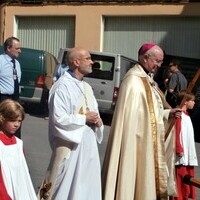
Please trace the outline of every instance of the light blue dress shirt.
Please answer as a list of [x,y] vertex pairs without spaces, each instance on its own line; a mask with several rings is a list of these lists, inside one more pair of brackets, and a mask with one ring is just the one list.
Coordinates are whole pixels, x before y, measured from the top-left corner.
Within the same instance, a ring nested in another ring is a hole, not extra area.
[[[13,95],[14,91],[14,85],[13,68],[13,63],[11,62],[12,58],[6,54],[1,54],[0,57],[0,93],[3,94],[9,95]],[[15,62],[17,73],[19,83],[20,83],[21,77],[21,70],[19,62],[15,59]]]

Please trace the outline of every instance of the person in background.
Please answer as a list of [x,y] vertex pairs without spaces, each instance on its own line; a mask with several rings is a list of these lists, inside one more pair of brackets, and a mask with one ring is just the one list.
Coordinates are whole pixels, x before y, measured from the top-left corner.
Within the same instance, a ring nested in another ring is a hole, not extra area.
[[64,64],[57,64],[57,67],[56,67],[54,72],[53,79],[54,82],[58,80],[64,73],[66,71],[69,69],[67,62],[67,55],[66,53],[64,60]]
[[52,200],[79,200],[101,200],[101,169],[97,143],[101,143],[103,136],[103,124],[99,114],[97,102],[94,96],[91,86],[84,81],[83,77],[87,74],[92,72],[92,62],[90,53],[86,50],[82,48],[73,48],[68,51],[67,57],[68,59],[69,70],[62,75],[53,85],[49,94],[49,139],[52,150],[52,155],[45,179],[38,193],[39,199]]
[[181,73],[180,68],[180,61],[176,59],[174,59],[170,61],[169,66],[169,72],[172,73],[168,82],[167,88],[167,92],[166,99],[167,101],[173,108],[177,106],[176,97],[177,92],[181,91],[182,90],[186,90],[187,88],[187,80],[183,74]]
[[164,90],[165,97],[167,94],[167,90],[169,86],[169,81],[172,74],[172,72],[168,69],[167,69],[164,77],[164,81],[163,81],[165,88],[165,92]]
[[[21,78],[21,69],[20,64],[17,60],[21,52],[21,48],[19,39],[14,37],[10,37],[5,40],[5,41],[3,45],[4,49],[4,54],[0,54],[0,102],[6,99],[20,100],[19,99],[19,85]],[[16,134],[17,137],[21,138],[21,128],[19,128]]]
[[[4,54],[1,54],[0,57],[0,100],[2,101],[9,98],[10,99],[18,100],[19,96],[19,91],[15,95],[14,84],[14,79],[17,78],[19,83],[21,79],[21,70],[19,62],[16,60],[21,52],[19,39],[18,39],[14,37],[10,37],[6,39],[3,45],[4,49]],[[15,62],[15,66],[17,73],[17,77],[14,77],[13,70],[14,66],[13,62]]]
[[184,183],[183,179],[185,175],[189,175],[194,178],[194,166],[198,166],[198,164],[195,146],[193,126],[189,115],[188,110],[193,108],[195,104],[195,95],[191,93],[187,93],[186,91],[181,91],[179,92],[178,101],[179,106],[183,98],[185,98],[185,102],[183,106],[179,108],[181,108],[183,112],[182,113],[181,117],[176,119],[176,164],[175,162],[176,168],[176,179],[178,192],[177,197],[174,197],[171,199],[176,200],[184,200],[191,199],[196,200],[196,196],[195,187]]
[[120,87],[117,103],[115,108],[108,141],[102,172],[103,200],[128,200],[132,199],[137,200],[154,200],[158,199],[167,200],[169,195],[175,194],[176,190],[174,172],[174,166],[175,152],[173,151],[174,139],[173,134],[170,134],[165,142],[164,137],[167,129],[165,126],[169,120],[176,116],[178,118],[181,114],[181,110],[177,108],[173,109],[168,105],[163,94],[159,89],[152,78],[152,73],[155,73],[162,63],[164,56],[163,51],[158,45],[151,43],[145,43],[140,48],[138,52],[139,58],[139,62],[128,71],[123,80]]
[[51,88],[54,83],[54,82],[53,78],[55,69],[58,63],[57,59],[55,57],[51,56],[49,56],[46,65],[46,73],[44,77],[43,91],[42,94],[41,102],[42,108],[44,115],[44,119],[47,120],[49,119],[49,113],[48,104],[49,92]]
[[15,136],[16,131],[20,128],[21,124],[24,119],[25,115],[23,107],[17,102],[8,98],[0,103],[0,200],[22,200],[20,199],[28,200],[37,200],[36,194],[33,187],[28,168],[24,155],[23,148],[23,142]]

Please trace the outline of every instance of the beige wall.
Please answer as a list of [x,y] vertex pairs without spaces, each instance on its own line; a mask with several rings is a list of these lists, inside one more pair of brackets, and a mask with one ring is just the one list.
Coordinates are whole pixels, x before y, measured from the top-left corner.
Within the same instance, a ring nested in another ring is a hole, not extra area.
[[5,6],[1,6],[1,10],[0,12],[1,16],[0,21],[1,28],[0,29],[0,34],[1,44],[9,36],[13,35],[16,36],[15,16],[48,16],[69,15],[76,16],[75,35],[75,46],[81,46],[89,49],[96,50],[101,50],[101,43],[102,21],[103,16],[123,16],[146,15],[196,15],[200,16],[200,3],[170,4],[133,4],[127,5],[123,4],[119,5],[110,4],[102,5],[98,4],[92,5],[83,4],[55,5],[33,6],[26,6],[18,5],[14,6],[10,5]]

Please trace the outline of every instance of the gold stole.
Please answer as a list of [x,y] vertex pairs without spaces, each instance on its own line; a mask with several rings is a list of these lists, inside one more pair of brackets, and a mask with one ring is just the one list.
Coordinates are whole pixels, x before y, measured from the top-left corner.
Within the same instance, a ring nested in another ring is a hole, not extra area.
[[[80,105],[76,107],[78,108],[76,110],[78,111],[75,113],[81,114],[85,114],[87,111],[87,106],[88,108],[91,112],[94,108],[93,107],[93,93],[92,89],[89,84],[88,85],[85,81],[84,83],[83,81],[84,91],[82,91],[83,95],[81,96]],[[87,100],[87,104],[86,102]]]
[[[153,100],[152,96],[151,89],[147,80],[145,77],[141,77],[143,83],[145,88],[147,98],[148,106],[150,114],[151,125],[152,129],[152,134],[153,142],[154,154],[155,172],[156,191],[157,196],[157,200],[160,200],[162,195],[163,198],[163,194],[161,194],[161,188],[159,176],[160,172],[159,169],[158,152],[158,145],[157,141],[158,137],[158,133],[156,119],[153,104]],[[167,195],[167,190],[166,192],[166,197]],[[165,197],[165,194],[164,195]]]

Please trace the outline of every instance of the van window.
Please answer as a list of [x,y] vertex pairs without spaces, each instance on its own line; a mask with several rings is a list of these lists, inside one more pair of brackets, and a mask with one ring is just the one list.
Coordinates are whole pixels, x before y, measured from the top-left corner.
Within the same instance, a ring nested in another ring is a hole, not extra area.
[[[104,55],[98,55],[91,53],[91,57],[94,63],[93,66],[93,72],[85,76],[85,77],[101,79],[108,80],[113,80],[114,68],[115,57],[108,56]],[[65,58],[65,56],[67,52],[65,52],[63,58]],[[64,59],[63,59],[62,63],[64,63]]]
[[87,75],[86,77],[88,77],[100,79],[109,80],[113,80],[114,68],[114,64],[115,58],[113,57],[103,55],[99,55],[91,54],[92,59],[94,63],[93,66],[93,72]]

